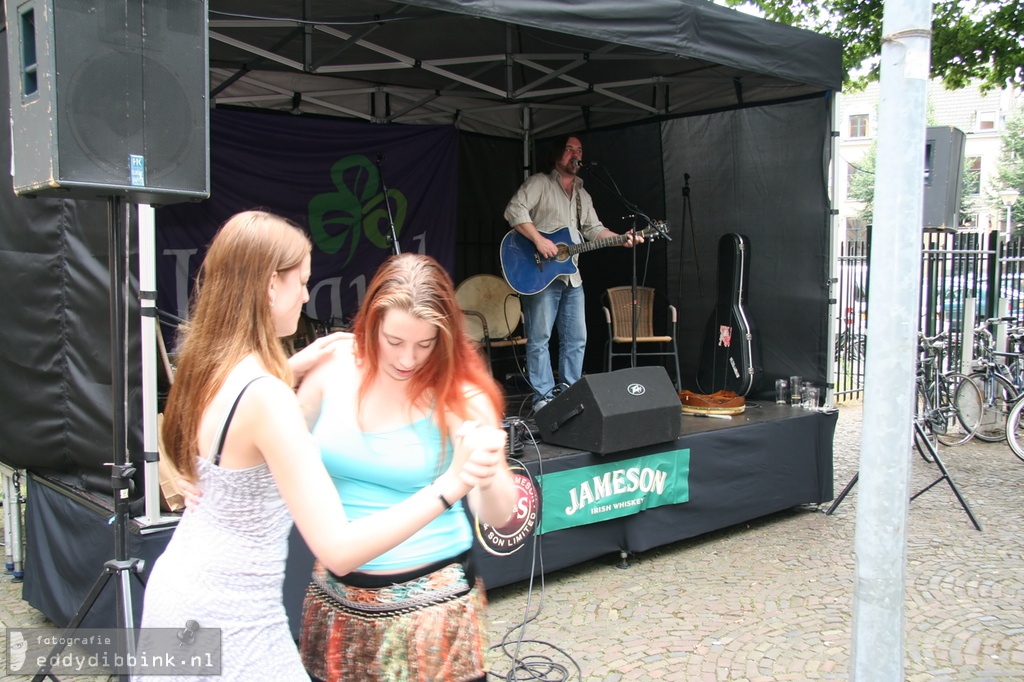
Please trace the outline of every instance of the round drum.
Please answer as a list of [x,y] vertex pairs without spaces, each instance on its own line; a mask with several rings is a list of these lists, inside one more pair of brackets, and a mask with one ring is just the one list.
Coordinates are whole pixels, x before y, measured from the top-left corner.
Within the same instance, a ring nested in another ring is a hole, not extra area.
[[[468,278],[458,285],[455,295],[461,309],[480,312],[487,321],[488,334],[492,340],[508,338],[513,330],[519,325],[521,314],[521,304],[519,298],[505,280],[498,276],[487,274],[479,274]],[[484,338],[483,328],[479,319],[472,315],[466,315],[466,331],[473,339],[480,340]]]

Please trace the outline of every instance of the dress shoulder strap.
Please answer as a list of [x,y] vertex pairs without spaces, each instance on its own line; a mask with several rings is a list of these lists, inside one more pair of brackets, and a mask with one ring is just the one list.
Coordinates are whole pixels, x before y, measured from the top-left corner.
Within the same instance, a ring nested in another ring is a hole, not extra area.
[[260,375],[248,381],[239,391],[235,399],[215,437],[215,446],[213,449],[213,456],[212,460],[213,464],[219,466],[222,451],[228,428],[243,394],[251,384],[260,379],[271,376],[269,375]]

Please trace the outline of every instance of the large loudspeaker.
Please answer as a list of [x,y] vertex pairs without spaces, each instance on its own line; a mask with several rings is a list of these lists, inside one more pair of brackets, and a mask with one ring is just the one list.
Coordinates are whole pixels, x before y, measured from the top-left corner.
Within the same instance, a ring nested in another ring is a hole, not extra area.
[[164,204],[209,197],[208,25],[206,0],[5,0],[7,23],[12,135],[12,166],[15,192],[20,195],[83,198],[126,196],[139,203]]
[[963,182],[965,135],[961,130],[951,127],[928,127],[926,133],[923,227],[943,227],[956,228],[959,224],[959,213]]
[[675,440],[681,433],[681,405],[678,395],[664,367],[651,366],[626,369],[585,376],[556,397],[536,414],[536,422],[544,442],[604,454]]

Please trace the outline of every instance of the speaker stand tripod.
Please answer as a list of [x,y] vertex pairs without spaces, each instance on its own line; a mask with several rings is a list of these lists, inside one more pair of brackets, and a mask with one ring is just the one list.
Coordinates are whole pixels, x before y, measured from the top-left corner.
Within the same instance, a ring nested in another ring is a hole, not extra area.
[[[77,630],[104,588],[112,578],[116,581],[116,599],[118,638],[118,653],[124,661],[135,655],[134,622],[132,608],[131,575],[142,584],[140,575],[142,560],[128,557],[129,482],[136,469],[128,462],[127,443],[128,436],[126,399],[127,393],[126,371],[128,338],[127,315],[127,298],[129,290],[127,259],[127,207],[120,197],[108,197],[108,256],[110,276],[111,383],[113,427],[113,460],[111,477],[114,506],[114,558],[104,563],[103,571],[71,621],[46,659],[47,663],[33,678],[33,682],[42,682],[45,678],[58,679],[51,672],[51,662],[63,651],[70,636]],[[118,673],[117,678],[126,682],[131,678],[126,668]]]
[[[927,436],[921,423],[914,419],[914,443],[918,451],[926,461],[935,463],[941,475],[909,498],[912,501],[942,481],[946,481],[975,528],[980,531],[982,528],[942,461],[935,446]],[[852,489],[859,479],[859,470],[839,494],[825,513],[831,515]]]

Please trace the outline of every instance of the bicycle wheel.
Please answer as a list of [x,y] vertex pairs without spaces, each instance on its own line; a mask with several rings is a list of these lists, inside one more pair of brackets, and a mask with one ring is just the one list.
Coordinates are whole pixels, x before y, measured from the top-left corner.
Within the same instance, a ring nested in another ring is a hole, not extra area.
[[1011,410],[1007,418],[1006,431],[1006,438],[1012,452],[1020,459],[1024,462],[1024,423],[1022,423],[1022,414],[1024,414],[1024,399],[1017,402]]
[[983,413],[975,435],[980,440],[987,442],[997,442],[1006,438],[1006,420],[1008,413],[1012,407],[1016,391],[1008,381],[1000,376],[983,373],[973,373],[969,378],[980,388],[983,396]]
[[941,420],[941,426],[935,429],[936,440],[945,445],[952,446],[963,444],[976,435],[983,415],[983,397],[980,389],[967,375],[952,372],[941,376],[940,393],[940,402],[934,422]]
[[[937,447],[937,440],[935,436],[934,422],[932,421],[932,417],[938,410],[932,410],[930,394],[919,379],[916,383],[914,411],[914,418],[915,422],[921,424],[924,430],[924,434],[934,447]],[[917,451],[926,462],[932,462],[933,460],[926,449],[918,446]]]

